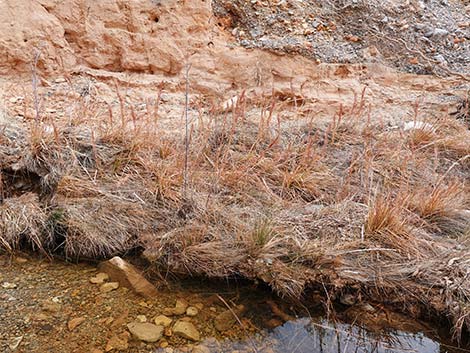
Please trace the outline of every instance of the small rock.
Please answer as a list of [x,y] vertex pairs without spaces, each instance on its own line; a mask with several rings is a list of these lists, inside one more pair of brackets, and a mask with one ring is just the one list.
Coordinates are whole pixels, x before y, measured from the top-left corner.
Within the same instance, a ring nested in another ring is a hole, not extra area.
[[25,258],[20,257],[16,257],[15,260],[16,263],[21,264],[28,262],[29,261]]
[[95,276],[91,278],[90,277],[90,282],[94,284],[103,284],[106,280],[110,279],[109,278],[108,274],[101,272]]
[[13,289],[17,287],[18,286],[14,283],[7,282],[3,282],[1,286],[3,287],[1,288],[8,289]]
[[129,337],[129,333],[125,332],[119,335],[115,335],[109,339],[106,345],[105,350],[107,352],[114,350],[118,350],[119,351],[123,350],[127,350],[129,345],[128,343]]
[[265,323],[268,328],[273,329],[282,325],[283,325],[283,322],[279,319],[275,318],[271,318]]
[[171,337],[173,335],[173,331],[171,327],[165,327],[164,331],[164,335],[168,337]]
[[136,318],[138,322],[144,323],[147,322],[147,317],[144,315],[138,315]]
[[174,334],[187,339],[195,341],[199,341],[200,340],[200,336],[199,332],[194,325],[190,322],[183,321],[179,320],[180,321],[177,321],[173,327],[173,330]]
[[229,330],[237,321],[237,317],[240,317],[243,313],[245,311],[245,307],[243,305],[239,305],[237,306],[231,310],[227,310],[219,314],[215,319],[215,326],[218,331],[223,332]]
[[176,302],[175,307],[173,308],[166,308],[163,310],[163,314],[166,315],[170,316],[175,315],[181,315],[185,314],[187,307],[188,309],[188,304],[185,300],[179,299]]
[[158,295],[157,289],[148,281],[143,277],[135,267],[125,261],[121,258],[117,256],[109,260],[101,263],[98,267],[101,271],[107,273],[112,281],[119,282],[121,286],[134,290],[136,293],[146,297],[154,297]]
[[155,325],[150,323],[144,323],[134,322],[127,325],[129,330],[132,334],[134,336],[141,341],[148,342],[152,343],[158,341],[163,335],[164,327]]
[[192,353],[210,353],[210,349],[207,347],[202,345],[198,345],[193,348]]
[[433,36],[439,37],[443,37],[448,35],[449,33],[448,31],[444,29],[436,28],[433,32]]
[[186,315],[193,317],[197,315],[199,311],[196,307],[191,306],[186,309]]
[[43,311],[49,312],[52,313],[56,313],[60,311],[61,309],[61,305],[58,303],[56,303],[51,301],[47,301],[45,302],[44,302],[42,307]]
[[41,313],[34,315],[34,319],[38,321],[46,321],[50,318],[46,315],[47,314]]
[[102,285],[101,284],[100,291],[103,293],[107,293],[117,289],[118,287],[119,289],[119,283],[117,282],[108,282],[110,283],[106,283]]
[[24,336],[19,336],[15,338],[10,341],[9,345],[8,345],[11,351],[15,351],[18,348],[22,341]]
[[72,331],[77,327],[82,324],[85,320],[85,318],[83,317],[79,317],[70,320],[67,325],[69,330]]
[[423,30],[425,29],[425,25],[421,23],[417,23],[414,25],[414,29],[417,31]]
[[172,322],[172,319],[164,315],[160,315],[156,317],[155,317],[154,321],[156,325],[160,325],[166,327],[170,326]]
[[441,64],[447,64],[447,60],[445,58],[442,54],[438,54],[434,56],[434,60],[435,60]]

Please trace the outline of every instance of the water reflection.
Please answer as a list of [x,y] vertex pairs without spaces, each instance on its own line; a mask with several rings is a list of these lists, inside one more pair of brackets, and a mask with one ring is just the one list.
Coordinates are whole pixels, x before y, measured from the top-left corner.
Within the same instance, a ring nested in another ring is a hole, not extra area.
[[399,331],[378,334],[372,333],[361,327],[343,323],[333,324],[325,320],[313,321],[307,318],[289,321],[269,332],[238,342],[207,340],[202,344],[207,351],[214,352],[235,352],[239,353],[246,352],[275,353],[401,353],[405,352],[428,353],[459,352],[460,350],[453,350],[445,349],[437,342],[421,333],[410,333]]
[[309,352],[328,353],[350,352],[365,353],[386,353],[405,352],[428,353],[440,353],[440,344],[421,334],[412,334],[399,331],[385,335],[380,335],[372,334],[360,327],[340,323],[333,326],[329,323],[325,321],[318,323],[313,323],[308,319],[301,319],[293,322],[287,322],[281,327],[276,328],[270,336],[277,342],[274,349],[277,352],[290,352],[305,353]]

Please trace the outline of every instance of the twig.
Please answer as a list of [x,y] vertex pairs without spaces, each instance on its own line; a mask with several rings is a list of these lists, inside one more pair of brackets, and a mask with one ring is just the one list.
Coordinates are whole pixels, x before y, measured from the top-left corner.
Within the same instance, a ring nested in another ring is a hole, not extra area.
[[36,125],[37,124],[39,123],[40,115],[40,101],[38,91],[38,85],[37,66],[41,53],[41,49],[37,48],[31,65],[32,83],[33,92],[34,98],[35,120]]
[[185,201],[187,197],[188,179],[188,166],[190,142],[189,139],[189,119],[188,115],[189,105],[189,72],[191,67],[191,63],[186,66],[185,80],[186,78],[185,99],[185,153],[184,164],[183,187],[183,198]]
[[341,252],[340,252],[336,255],[342,255],[354,253],[368,252],[371,251],[389,251],[396,252],[396,250],[395,249],[383,248],[369,248],[367,249],[359,249],[347,251]]
[[460,163],[465,161],[466,159],[470,158],[470,154],[468,154],[453,163],[448,169],[441,177],[435,187],[435,189],[440,185],[450,172],[450,171]]
[[[216,294],[218,298],[228,309],[232,314],[242,328],[242,329],[246,331],[246,327],[245,326],[241,321],[238,316],[233,310],[227,302],[218,294]],[[251,337],[249,337],[250,344],[254,347],[253,348],[254,352],[258,352],[258,350],[256,347],[256,346]]]

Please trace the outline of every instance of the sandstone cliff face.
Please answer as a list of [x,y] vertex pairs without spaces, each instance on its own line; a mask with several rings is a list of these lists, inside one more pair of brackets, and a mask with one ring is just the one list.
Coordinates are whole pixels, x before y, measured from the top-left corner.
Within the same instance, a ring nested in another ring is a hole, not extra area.
[[[115,71],[125,70],[176,74],[181,68],[184,53],[178,47],[178,39],[186,28],[181,28],[181,21],[176,25],[171,15],[172,5],[170,1],[165,7],[154,1],[143,0],[127,2],[114,0],[100,1],[72,0],[61,1],[53,0],[29,0],[23,1],[7,0],[0,3],[0,47],[2,51],[0,67],[3,73],[12,70],[27,71],[37,49],[41,51],[39,66],[47,72],[71,69],[78,64],[100,69]],[[195,26],[189,20],[187,26]],[[196,17],[192,22],[196,22],[201,19]]]
[[176,75],[181,76],[186,63],[190,63],[193,87],[201,92],[218,92],[246,87],[260,86],[261,82],[268,83],[276,82],[299,88],[308,77],[318,76],[314,63],[300,56],[294,57],[281,56],[259,50],[249,50],[231,44],[230,34],[223,31],[212,12],[210,0],[175,1],[136,0],[130,1],[113,0],[99,1],[77,0],[4,0],[0,5],[0,73],[29,72],[36,52],[41,52],[37,68],[44,74],[71,72],[81,67],[111,71],[155,74],[169,78]]
[[41,1],[42,6],[56,18],[64,29],[64,37],[68,45],[76,55],[78,63],[95,68],[117,71],[127,70],[131,71],[158,72],[174,74],[180,71],[183,54],[171,38],[176,33],[168,28],[178,29],[170,20],[171,3],[167,8],[154,1],[143,0],[133,1],[119,1],[115,0],[99,1],[69,0],[67,1]]
[[0,73],[3,74],[19,71],[28,71],[35,55],[38,49],[41,51],[41,59],[39,63],[39,68],[48,72],[60,70],[71,67],[76,63],[72,52],[64,36],[64,30],[59,20],[36,1],[28,0],[22,1],[6,0],[0,2]]

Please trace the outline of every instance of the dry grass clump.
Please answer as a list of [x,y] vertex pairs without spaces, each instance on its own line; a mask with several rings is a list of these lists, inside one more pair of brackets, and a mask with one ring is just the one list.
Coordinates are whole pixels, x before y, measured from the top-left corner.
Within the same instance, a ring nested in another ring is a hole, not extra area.
[[[468,235],[468,221],[463,217],[468,209],[469,172],[466,154],[467,142],[456,142],[450,131],[462,133],[462,125],[440,122],[441,130],[428,134],[386,128],[383,124],[371,121],[370,113],[361,108],[341,108],[331,121],[295,115],[293,119],[281,119],[276,100],[238,107],[231,111],[213,115],[204,112],[188,126],[189,137],[186,145],[181,123],[168,127],[147,111],[137,112],[127,107],[117,94],[120,105],[101,114],[90,105],[83,110],[89,115],[73,117],[67,122],[55,122],[51,131],[45,130],[30,138],[27,146],[20,145],[19,164],[22,170],[33,172],[41,179],[40,198],[8,199],[0,206],[10,211],[12,201],[30,204],[22,213],[7,211],[6,216],[23,215],[13,228],[3,226],[1,246],[9,250],[16,248],[25,233],[32,234],[33,244],[48,224],[54,230],[56,251],[62,251],[69,257],[107,257],[138,249],[157,267],[179,273],[223,278],[237,276],[264,281],[282,295],[299,297],[309,288],[319,286],[332,298],[350,285],[375,300],[384,300],[377,293],[395,293],[396,305],[422,307],[423,302],[439,315],[448,315],[459,329],[469,322],[468,289],[440,281],[440,276],[447,276],[452,283],[462,283],[465,276],[457,260],[446,264],[442,261],[468,256],[468,246],[461,241]],[[407,291],[408,287],[423,294],[425,301]]]
[[365,225],[365,230],[368,235],[379,234],[385,234],[383,233],[393,234],[397,236],[403,235],[407,233],[406,225],[406,221],[401,213],[401,209],[402,209],[394,198],[380,195],[369,205],[369,210]]
[[10,252],[20,249],[22,247],[30,247],[34,250],[45,251],[53,242],[53,236],[48,227],[48,214],[42,207],[36,194],[31,193],[27,193],[18,197],[5,199],[0,205],[0,248],[3,248]]
[[403,210],[403,201],[386,195],[379,195],[376,199],[371,202],[365,224],[365,237],[378,242],[380,245],[390,249],[395,249],[401,253],[407,255],[412,255],[417,257],[421,257],[423,252],[423,242],[418,240],[414,234],[409,221],[405,216]]
[[459,181],[455,181],[446,184],[440,183],[434,187],[426,187],[415,191],[412,195],[410,201],[410,209],[418,214],[430,226],[435,228],[435,230],[441,234],[458,235],[466,231],[470,224],[470,219],[466,218],[462,215],[462,210],[464,210],[470,205],[470,199],[464,185]]
[[56,209],[52,213],[56,230],[60,232],[63,238],[63,244],[58,244],[59,248],[63,246],[66,256],[75,257],[101,258],[118,254],[122,254],[136,246],[138,237],[141,233],[152,232],[152,217],[149,211],[139,204],[110,197],[91,197],[87,198],[60,200]]

